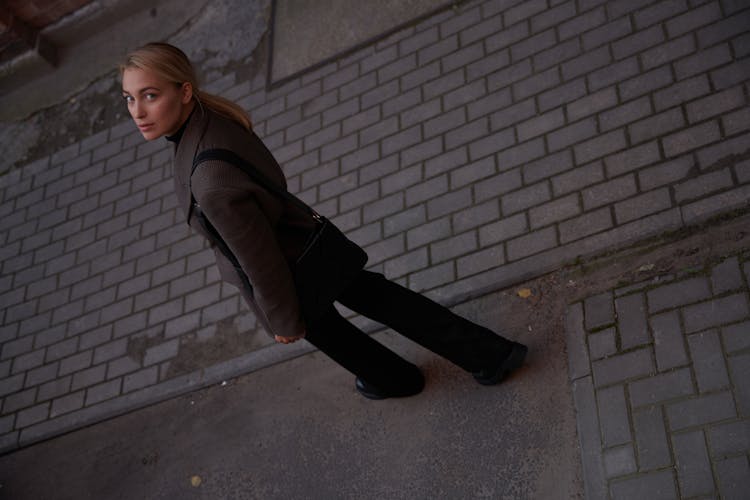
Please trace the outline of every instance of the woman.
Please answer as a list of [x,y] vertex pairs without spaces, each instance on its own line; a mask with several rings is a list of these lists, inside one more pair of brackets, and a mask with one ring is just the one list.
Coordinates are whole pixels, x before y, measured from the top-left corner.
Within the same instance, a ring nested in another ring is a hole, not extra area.
[[[164,136],[175,145],[174,174],[176,194],[191,226],[210,240],[210,236],[191,212],[191,194],[234,257],[236,266],[214,245],[217,263],[222,279],[237,286],[260,322],[277,342],[288,344],[304,338],[356,376],[355,388],[370,400],[419,394],[425,383],[419,369],[362,332],[340,315],[332,305],[322,317],[311,324],[304,323],[289,266],[299,257],[315,224],[307,212],[264,189],[236,166],[219,160],[210,160],[199,164],[192,173],[193,161],[200,152],[215,148],[228,149],[246,161],[280,187],[287,189],[281,168],[253,131],[248,117],[242,108],[228,100],[200,91],[190,61],[179,48],[163,43],[150,43],[130,53],[120,68],[123,94],[132,117],[146,141]],[[336,300],[344,306],[384,324],[451,361],[473,375],[480,384],[491,385],[500,382],[509,372],[521,366],[527,350],[525,346],[505,339],[452,313],[446,308],[375,273],[363,269]]]

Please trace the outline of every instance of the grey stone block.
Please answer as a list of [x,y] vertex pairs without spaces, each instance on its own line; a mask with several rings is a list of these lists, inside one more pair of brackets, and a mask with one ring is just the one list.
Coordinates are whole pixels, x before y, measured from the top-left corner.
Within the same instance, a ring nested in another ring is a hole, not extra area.
[[480,247],[484,247],[502,242],[524,233],[528,231],[528,224],[524,213],[520,213],[513,216],[507,217],[493,223],[481,227],[479,232],[480,242]]
[[464,29],[459,33],[461,45],[464,46],[493,34],[497,32],[502,25],[502,20],[500,16],[492,17],[488,18],[487,12],[484,16],[485,20],[477,23],[470,27]]
[[675,460],[681,495],[688,497],[711,494],[714,489],[712,470],[705,444],[705,438],[702,431],[687,432],[671,436],[675,453]]
[[593,368],[594,379],[596,387],[601,387],[653,374],[654,368],[649,349],[639,349],[639,350],[617,355],[609,358],[592,362]]
[[503,14],[505,23],[507,25],[512,25],[539,13],[544,11],[547,7],[546,1],[541,0],[532,0],[507,9]]
[[587,298],[585,301],[586,329],[590,330],[614,323],[615,319],[615,312],[613,304],[612,292],[606,292]]
[[435,98],[431,100],[404,111],[400,113],[401,125],[402,128],[407,128],[419,123],[423,123],[425,137],[430,137],[441,134],[448,130],[455,128],[466,123],[465,113],[463,109],[458,109],[451,112],[443,113],[441,107],[441,98]]
[[738,409],[741,414],[747,416],[750,412],[750,355],[745,354],[732,357],[728,360],[731,376],[734,383],[736,400]]
[[19,411],[16,417],[16,421],[15,425],[16,429],[21,429],[42,421],[48,418],[50,405],[50,402],[46,402],[27,409]]
[[446,217],[428,223],[409,230],[406,234],[407,248],[410,250],[450,236],[451,232],[450,219]]
[[563,61],[566,61],[581,54],[580,42],[576,39],[570,39],[570,40],[560,43],[534,55],[533,58],[534,67],[538,70],[543,70],[556,65]]
[[151,347],[146,350],[146,354],[143,360],[143,365],[147,366],[158,363],[177,356],[180,347],[180,343],[179,339],[174,339],[167,342]]
[[566,122],[561,107],[557,109],[530,119],[517,125],[516,128],[519,142],[523,142],[529,139],[542,135],[551,130],[561,127]]
[[584,210],[589,210],[631,197],[638,192],[634,175],[626,175],[601,184],[598,184],[592,187],[586,188],[581,191],[581,197],[583,201]]
[[458,107],[468,105],[474,103],[483,98],[487,95],[487,91],[485,81],[482,79],[462,86],[454,91],[448,92],[442,96],[443,107],[446,111]]
[[529,209],[529,220],[532,229],[538,228],[576,216],[581,213],[579,198],[577,194],[573,194],[566,197],[556,199],[551,202]]
[[586,498],[607,498],[607,486],[601,452],[602,446],[599,433],[599,420],[597,413],[591,377],[584,377],[573,382],[573,392],[574,402],[577,414],[577,427],[582,457],[584,486]]
[[381,219],[387,216],[392,215],[404,209],[404,192],[398,192],[370,203],[363,208],[363,222],[366,223]]
[[530,184],[545,178],[551,178],[555,175],[570,170],[573,165],[571,152],[568,149],[554,154],[546,155],[538,160],[526,163],[523,167],[523,176],[525,183]]
[[384,274],[390,279],[399,278],[419,270],[427,268],[429,264],[429,260],[427,247],[422,247],[413,252],[408,253],[393,259],[387,260],[384,264]]
[[668,20],[665,25],[671,39],[687,32],[693,31],[702,26],[713,23],[722,17],[721,11],[718,4],[713,3],[691,10],[686,13]]
[[718,334],[715,330],[696,334],[688,337],[692,360],[698,386],[701,393],[721,389],[729,385],[729,381]]
[[717,462],[715,467],[717,472],[717,480],[722,499],[731,500],[740,500],[744,498],[750,488],[750,469],[747,458],[743,456],[722,460]]
[[631,500],[637,498],[647,498],[655,500],[674,500],[678,498],[675,483],[672,472],[667,470],[645,474],[641,474],[619,481],[613,482],[610,488],[611,494],[613,500]]
[[597,399],[599,411],[599,416],[603,445],[606,448],[628,443],[632,440],[627,405],[624,392],[624,386],[618,385],[597,391]]
[[708,435],[708,440],[710,447],[712,456],[717,457],[740,453],[746,453],[750,446],[750,429],[746,421],[740,420],[740,421],[710,426],[707,431]]
[[750,322],[743,322],[723,328],[722,331],[722,337],[727,352],[731,354],[742,350],[750,346]]
[[83,408],[85,391],[79,391],[79,392],[67,395],[56,399],[52,401],[52,406],[50,412],[50,418],[54,418],[61,415]]
[[401,57],[397,60],[378,69],[377,71],[378,77],[378,81],[381,85],[394,79],[404,75],[417,68],[417,57],[415,52],[405,57]]
[[708,173],[703,175],[678,184],[674,186],[675,198],[678,203],[688,200],[701,197],[713,192],[733,187],[733,181],[729,167],[721,170]]
[[647,471],[669,466],[672,462],[665,424],[661,406],[651,406],[633,411],[633,423],[639,463],[641,471]]
[[706,49],[702,50],[693,55],[679,61],[674,64],[677,79],[681,80],[699,73],[705,72],[732,61],[732,57],[729,48],[727,44],[722,44]]
[[533,55],[553,46],[557,42],[554,29],[549,29],[540,33],[523,39],[513,44],[510,48],[511,58],[513,62],[517,62]]
[[481,41],[464,47],[453,52],[443,57],[441,61],[443,70],[446,71],[451,71],[476,61],[485,56],[484,45]]
[[[78,338],[72,338],[52,345],[47,348],[46,358],[46,362],[50,362],[70,355],[77,352]],[[64,361],[60,367],[60,375],[64,375],[74,371],[89,365],[90,361],[84,365],[79,363],[83,363],[83,358],[90,359],[91,351],[86,351]]]
[[[537,111],[534,99],[528,99],[519,103],[509,107],[504,107],[490,116],[491,130],[503,130],[526,119],[536,115]],[[472,114],[472,106],[469,106],[469,113]],[[482,104],[486,103],[483,100]]]
[[[517,146],[506,149],[496,155],[498,167],[500,171],[506,171],[523,164],[525,169],[531,161],[544,156],[544,142],[542,136],[536,139],[526,142]],[[534,182],[539,179],[530,180],[532,174],[524,173],[527,184]],[[556,168],[563,168],[559,164]]]
[[375,71],[363,75],[356,79],[343,85],[339,89],[339,98],[342,100],[346,100],[360,95],[367,91],[377,87],[377,79]]
[[661,26],[653,26],[647,29],[637,31],[632,35],[621,39],[612,43],[612,48],[615,59],[621,59],[635,54],[658,44],[664,40],[664,33]]
[[[493,73],[487,77],[487,90],[494,92],[498,90],[505,89],[512,84],[524,79],[532,74],[531,63],[531,59],[525,59],[520,62],[507,67]],[[469,109],[470,112],[477,111],[470,108]]]
[[557,234],[554,227],[547,227],[547,228],[537,231],[531,233],[509,241],[506,245],[508,260],[511,261],[518,260],[527,256],[532,255],[557,246]]
[[665,313],[651,317],[650,321],[653,332],[655,357],[659,371],[663,371],[686,364],[689,361],[686,353],[685,342],[681,328],[677,311],[670,311]]
[[723,41],[740,34],[747,32],[747,17],[746,13],[740,13],[724,19],[707,27],[703,28],[698,31],[698,39],[701,47],[708,47],[718,42]]
[[[747,130],[750,126],[750,112],[747,107],[745,107],[735,112],[726,114],[721,117],[722,124],[727,135],[733,135],[739,132]],[[746,178],[742,176],[739,177],[745,180],[741,181],[746,183]]]
[[114,398],[120,394],[122,381],[120,378],[91,387],[86,390],[85,406],[92,406],[108,399]]
[[694,394],[692,378],[688,368],[681,369],[664,373],[630,383],[629,387],[630,399],[633,408],[649,405],[661,404],[670,400],[681,398]]
[[565,221],[559,224],[560,240],[563,244],[609,229],[613,225],[611,212],[607,206],[596,211],[590,212],[571,220]]
[[525,210],[533,206],[541,204],[550,200],[551,198],[549,183],[545,181],[533,185],[504,195],[501,199],[501,203],[503,214],[507,216],[520,211]]
[[415,70],[414,70],[401,76],[400,81],[402,91],[410,89],[423,84],[429,81],[439,77],[441,73],[438,60],[426,66]]
[[122,392],[126,393],[157,383],[158,379],[158,366],[153,366],[153,367],[130,374],[123,378],[123,387]]
[[368,144],[379,140],[398,131],[399,129],[398,121],[397,117],[393,116],[378,123],[364,129],[359,132],[360,145],[364,146]]
[[405,39],[399,40],[399,55],[403,56],[435,43],[439,40],[439,34],[437,26],[429,29]]
[[58,363],[53,363],[28,371],[26,376],[25,387],[31,387],[40,385],[56,378],[58,369]]
[[[554,87],[560,84],[560,78],[558,68],[551,68],[543,72],[534,75],[524,80],[513,83],[512,90],[515,100],[520,100],[540,93],[546,90]],[[494,90],[492,77],[490,79],[490,89]],[[515,68],[510,68],[502,71],[511,71]],[[564,97],[553,97],[556,98],[564,99]],[[553,98],[548,95],[548,100]]]
[[666,156],[671,157],[679,155],[687,151],[698,148],[704,145],[720,140],[721,136],[717,122],[714,121],[699,125],[666,137],[662,138],[662,142]]
[[405,253],[404,234],[398,234],[390,238],[387,238],[366,247],[365,248],[370,258],[368,262],[368,266],[373,266],[397,255]]
[[493,157],[487,157],[483,159],[469,164],[463,167],[452,170],[450,174],[450,185],[452,189],[456,189],[492,176],[496,173],[495,160]]
[[614,477],[627,475],[636,472],[637,468],[633,448],[630,444],[610,449],[604,451],[603,458],[606,476],[610,478]]
[[589,118],[550,133],[547,136],[547,142],[550,152],[554,152],[569,146],[573,144],[587,139],[597,134],[596,123],[593,118]]
[[576,9],[575,5],[569,2],[565,2],[560,5],[549,8],[531,18],[531,22],[532,32],[538,32],[549,27],[576,16]]
[[671,71],[667,66],[664,66],[641,74],[631,79],[619,84],[621,102],[627,101],[669,85],[673,83],[673,79]]
[[469,276],[477,274],[504,264],[506,260],[503,247],[502,245],[497,245],[482,250],[458,259],[456,262],[457,275],[459,279]]
[[449,36],[443,35],[443,39],[435,43],[433,43],[424,47],[418,51],[418,62],[419,66],[423,66],[435,60],[453,52],[458,49],[458,36]]
[[625,350],[650,342],[646,313],[645,297],[641,294],[634,294],[618,298],[615,300],[618,322],[618,329],[620,336],[621,349]]
[[655,190],[625,201],[615,204],[615,213],[618,225],[624,223],[652,214],[664,211],[671,207],[671,200],[668,189]]
[[711,393],[700,397],[670,404],[666,408],[670,426],[673,431],[677,431],[689,428],[701,426],[733,418],[737,415],[734,400],[731,392]]
[[588,335],[588,342],[591,359],[600,359],[605,358],[617,353],[616,336],[616,331],[613,327],[605,330]]
[[725,66],[711,72],[711,80],[717,89],[725,89],[747,80],[750,73],[750,67],[746,64],[740,62]]
[[746,318],[750,313],[748,306],[747,299],[743,293],[721,298],[687,307],[683,311],[683,315],[685,322],[687,332],[689,333],[698,331],[722,324],[731,323]]
[[16,412],[17,410],[29,407],[33,405],[35,401],[37,389],[35,388],[15,393],[6,397],[3,403],[3,414],[10,414]]
[[632,57],[613,64],[607,65],[588,74],[587,78],[589,90],[594,91],[625,81],[639,74],[640,70],[636,57]]
[[477,235],[475,231],[469,231],[430,245],[431,263],[436,263],[455,258],[461,255],[469,253],[478,249],[477,239]]
[[427,208],[428,220],[432,220],[453,213],[457,212],[473,204],[471,189],[472,188],[468,187],[457,191],[452,191],[444,195],[432,199],[427,202]]
[[453,262],[445,262],[445,263],[431,267],[425,270],[416,272],[409,276],[409,288],[419,292],[432,289],[455,280],[455,272]]
[[679,306],[682,306],[707,299],[712,296],[708,280],[702,277],[697,277],[686,280],[662,286],[648,292],[647,296],[649,305],[649,312],[652,313]]
[[[568,364],[570,379],[574,381],[590,374],[590,369],[588,353],[586,347],[586,340],[584,326],[584,313],[583,304],[579,302],[568,306],[565,318],[565,328],[568,353]],[[592,406],[591,410],[595,411],[595,407],[593,403],[593,389],[591,394]],[[596,440],[599,442],[598,423],[597,421]]]

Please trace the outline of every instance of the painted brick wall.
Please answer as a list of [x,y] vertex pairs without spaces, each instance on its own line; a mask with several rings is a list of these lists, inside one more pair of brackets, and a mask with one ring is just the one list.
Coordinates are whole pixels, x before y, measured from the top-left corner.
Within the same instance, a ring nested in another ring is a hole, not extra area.
[[[372,269],[441,301],[452,302],[558,268],[565,262],[704,221],[719,214],[746,208],[750,192],[750,28],[750,3],[739,1],[570,0],[468,1],[268,92],[262,80],[240,81],[230,74],[209,87],[250,109],[256,129],[284,167],[292,191],[330,217],[370,252]],[[12,448],[219,379],[234,370],[249,370],[257,352],[277,353],[231,287],[220,284],[209,248],[188,231],[170,188],[170,148],[163,140],[147,144],[127,121],[0,178],[0,322],[0,449]],[[198,348],[233,336],[243,339],[234,355],[243,360],[207,359],[201,368],[189,363]]]

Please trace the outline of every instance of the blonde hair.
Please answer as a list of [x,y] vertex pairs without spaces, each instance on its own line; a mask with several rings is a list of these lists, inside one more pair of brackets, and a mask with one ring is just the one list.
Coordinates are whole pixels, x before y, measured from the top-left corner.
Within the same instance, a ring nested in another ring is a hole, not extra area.
[[193,95],[199,106],[205,106],[211,110],[242,125],[246,130],[251,130],[252,124],[247,112],[237,104],[225,98],[199,90],[194,69],[190,61],[184,52],[175,46],[165,43],[151,42],[133,51],[127,55],[125,60],[119,67],[121,75],[127,68],[135,68],[151,71],[161,78],[171,83],[178,85],[188,82],[193,86]]

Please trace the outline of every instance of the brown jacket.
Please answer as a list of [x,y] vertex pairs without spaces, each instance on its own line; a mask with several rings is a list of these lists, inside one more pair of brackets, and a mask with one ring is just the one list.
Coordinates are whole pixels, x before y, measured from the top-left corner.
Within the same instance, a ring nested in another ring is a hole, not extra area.
[[[302,334],[305,330],[289,266],[301,253],[308,236],[314,226],[312,219],[299,208],[286,202],[254,182],[236,166],[219,161],[205,161],[198,166],[192,176],[192,192],[204,213],[234,254],[253,287],[253,293],[243,289],[243,295],[265,329],[270,335],[295,336]],[[282,169],[254,132],[249,132],[235,122],[206,109],[196,108],[189,120],[175,152],[174,163],[175,190],[180,205],[187,216],[191,198],[188,184],[194,157],[203,150],[214,148],[229,149],[250,163],[259,171],[280,186],[287,187]],[[229,260],[214,246],[219,271],[222,279],[242,289],[242,280]],[[207,237],[193,215],[188,222],[192,228]]]

